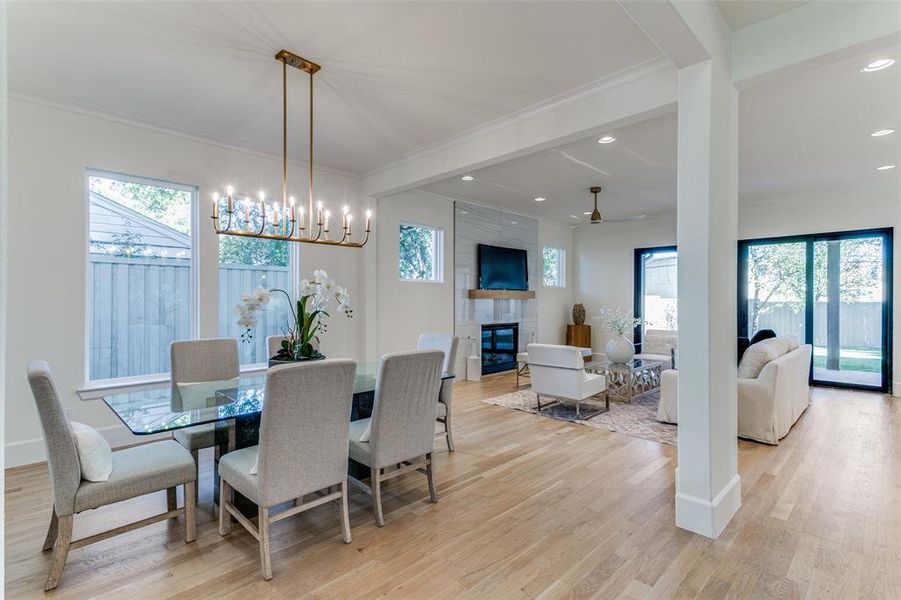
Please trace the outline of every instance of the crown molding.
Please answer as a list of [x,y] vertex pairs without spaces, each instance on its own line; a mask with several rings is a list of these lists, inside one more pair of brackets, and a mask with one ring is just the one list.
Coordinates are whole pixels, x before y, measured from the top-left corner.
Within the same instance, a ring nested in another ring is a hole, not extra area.
[[427,145],[397,160],[362,174],[362,179],[383,173],[428,156],[438,154],[452,148],[530,120],[544,113],[560,109],[591,96],[601,95],[611,90],[655,74],[675,68],[668,58],[662,55],[632,67],[622,70],[519,110],[433,144]]
[[[472,200],[467,198],[464,198],[442,194],[421,189],[415,189],[397,194],[415,193],[455,203],[463,203],[504,213],[534,220],[552,225],[563,227],[567,227],[572,225],[572,223],[551,219],[509,209],[505,206]],[[392,196],[385,196],[386,199]]]
[[[243,153],[265,159],[281,161],[283,156],[265,151],[229,143],[224,140],[195,134],[182,129],[166,127],[119,112],[20,89],[9,89],[8,98],[15,100],[44,107],[98,119],[112,123],[134,127],[161,134],[230,151]],[[314,170],[361,181],[361,175],[351,172],[314,164]],[[289,158],[288,164],[307,169],[310,163]]]

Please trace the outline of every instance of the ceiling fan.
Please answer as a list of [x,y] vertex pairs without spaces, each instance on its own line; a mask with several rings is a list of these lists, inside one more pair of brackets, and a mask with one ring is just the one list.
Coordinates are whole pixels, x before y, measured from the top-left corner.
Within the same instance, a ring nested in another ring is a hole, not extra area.
[[634,216],[615,219],[604,219],[601,214],[598,208],[598,194],[602,191],[602,187],[598,186],[593,186],[589,188],[589,192],[594,195],[594,206],[593,210],[590,214],[590,223],[595,224],[634,221],[644,219],[646,215],[642,214]]

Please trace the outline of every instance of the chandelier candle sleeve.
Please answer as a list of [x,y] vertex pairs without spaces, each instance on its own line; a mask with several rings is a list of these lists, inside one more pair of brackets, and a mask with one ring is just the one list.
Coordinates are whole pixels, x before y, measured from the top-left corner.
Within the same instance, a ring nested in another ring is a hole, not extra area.
[[[321,69],[319,65],[286,50],[280,50],[274,58],[282,64],[282,123],[283,127],[282,196],[281,207],[275,200],[269,208],[271,227],[267,227],[265,194],[261,190],[258,195],[259,227],[255,227],[251,219],[252,200],[244,196],[244,226],[240,227],[239,219],[235,219],[234,188],[231,184],[225,187],[226,202],[225,219],[221,218],[220,204],[222,196],[217,192],[213,196],[212,217],[214,230],[217,234],[260,238],[305,243],[311,243],[361,248],[367,243],[371,232],[371,213],[367,212],[365,234],[361,240],[355,242],[351,236],[351,217],[348,206],[343,206],[342,239],[328,239],[330,211],[325,208],[321,200],[316,203],[316,224],[313,223],[314,174],[313,137],[314,115],[313,109],[314,89],[314,74]],[[287,142],[287,106],[287,69],[288,65],[309,74],[309,179],[308,194],[309,202],[308,213],[300,206],[298,220],[295,198],[288,195]],[[306,226],[307,213],[309,215],[310,227]]]

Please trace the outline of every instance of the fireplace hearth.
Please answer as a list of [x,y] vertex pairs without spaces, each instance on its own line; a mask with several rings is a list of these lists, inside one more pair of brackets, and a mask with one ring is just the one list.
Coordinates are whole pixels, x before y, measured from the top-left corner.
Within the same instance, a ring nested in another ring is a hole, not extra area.
[[483,375],[515,369],[517,365],[516,360],[519,344],[518,337],[519,323],[498,323],[496,324],[482,324],[481,329],[481,363]]

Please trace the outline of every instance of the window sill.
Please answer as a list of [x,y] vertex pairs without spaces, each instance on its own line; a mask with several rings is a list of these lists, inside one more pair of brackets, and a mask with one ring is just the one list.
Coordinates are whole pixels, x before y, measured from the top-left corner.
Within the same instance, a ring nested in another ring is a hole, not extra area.
[[[160,388],[164,387],[170,383],[170,377],[168,373],[148,376],[91,381],[86,383],[84,387],[75,391],[81,400],[86,401],[101,399],[113,395]],[[240,370],[241,375],[250,375],[265,372],[269,367],[264,363],[249,365],[243,365]]]

